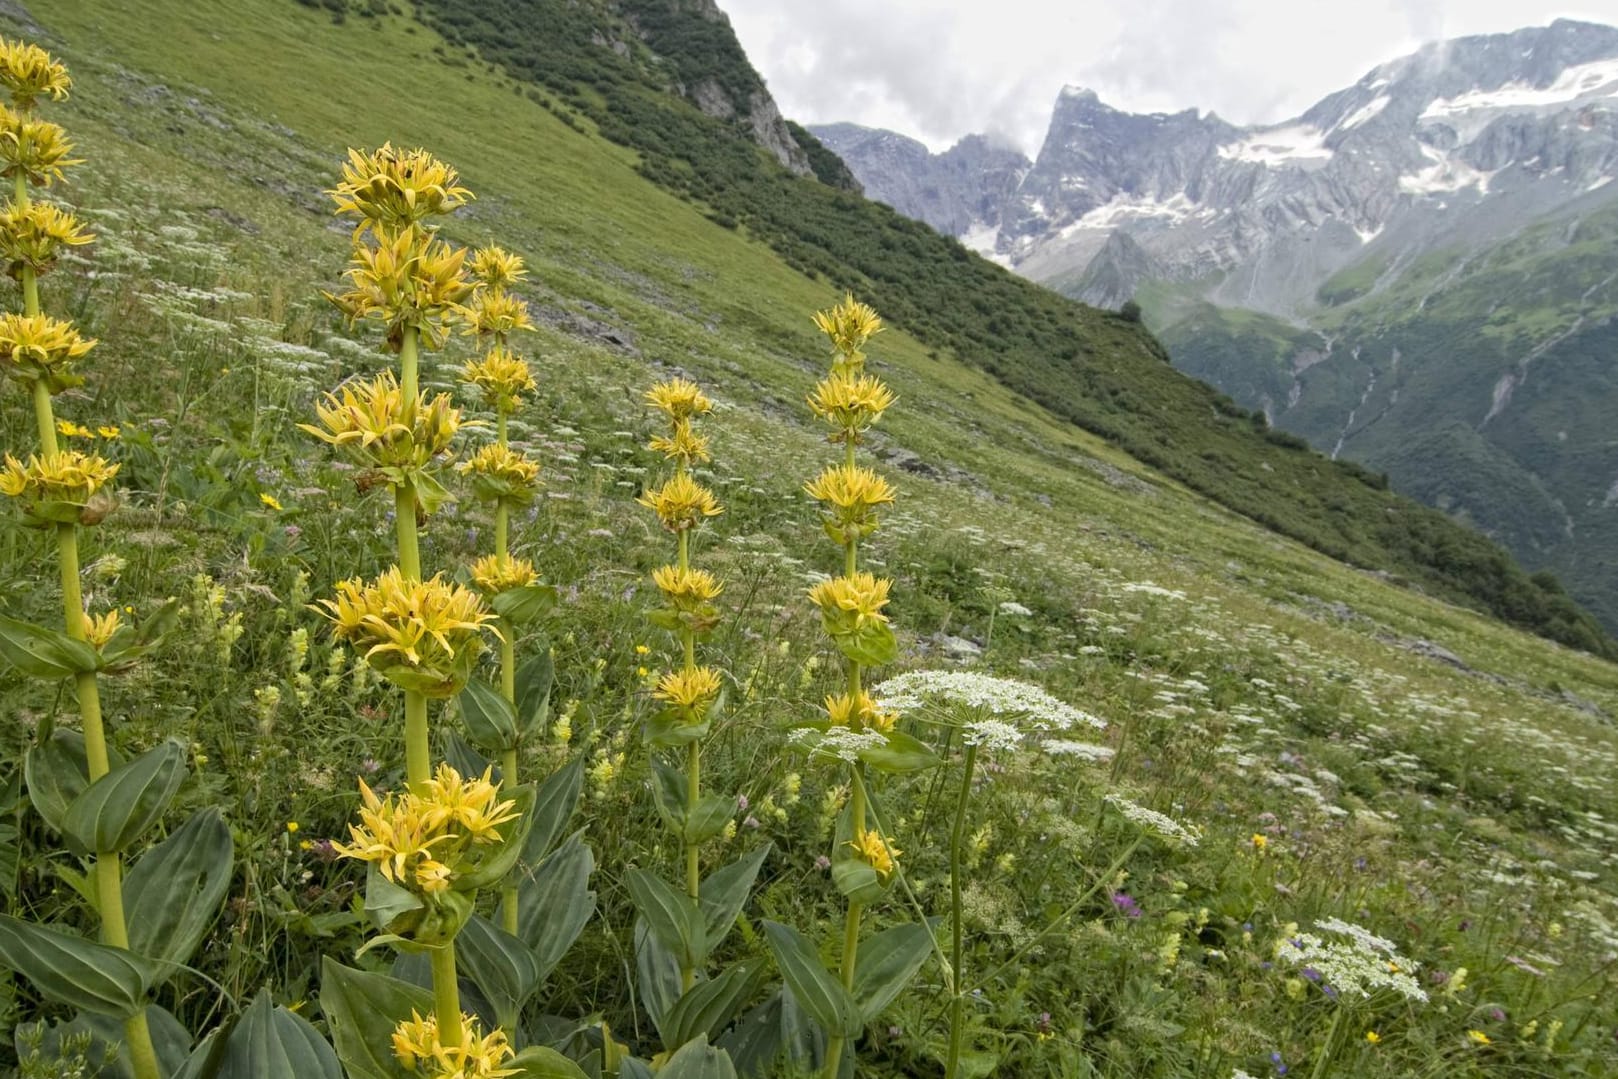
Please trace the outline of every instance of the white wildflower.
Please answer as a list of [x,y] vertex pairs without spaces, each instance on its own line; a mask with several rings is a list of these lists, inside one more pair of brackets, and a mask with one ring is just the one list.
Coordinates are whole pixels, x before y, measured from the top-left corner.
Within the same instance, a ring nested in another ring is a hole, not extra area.
[[920,709],[927,700],[942,701],[983,710],[991,715],[1016,717],[1024,730],[1067,730],[1079,725],[1105,729],[1104,721],[1057,699],[1039,687],[1024,682],[967,671],[943,670],[925,670],[911,672],[889,679],[871,690],[879,706],[889,710],[904,712]]
[[1091,762],[1097,762],[1109,760],[1115,755],[1115,751],[1109,747],[1089,743],[1060,739],[1048,739],[1041,743],[1041,747],[1045,753],[1057,756],[1070,756]]
[[1390,989],[1413,1001],[1426,1002],[1429,998],[1413,976],[1418,969],[1417,964],[1399,954],[1392,943],[1361,928],[1332,918],[1316,922],[1319,928],[1345,935],[1349,940],[1325,940],[1312,933],[1299,933],[1276,942],[1275,953],[1277,959],[1318,974],[1322,984],[1341,994],[1356,994],[1368,998],[1375,990]]
[[1195,828],[1184,825],[1161,813],[1147,808],[1116,794],[1109,794],[1104,800],[1119,810],[1128,820],[1161,836],[1193,847],[1198,845],[1200,834]]
[[1015,601],[1008,600],[1001,602],[998,606],[999,614],[1023,617],[1030,617],[1033,613],[1031,609]]
[[849,763],[857,762],[860,752],[885,745],[886,740],[881,733],[869,730],[856,730],[845,727],[833,727],[824,732],[807,727],[793,729],[788,736],[788,741],[808,750],[814,755],[836,758]]
[[981,747],[990,751],[1008,751],[1016,749],[1022,738],[1022,733],[1013,725],[999,720],[986,719],[969,722],[965,725],[963,737],[966,744]]

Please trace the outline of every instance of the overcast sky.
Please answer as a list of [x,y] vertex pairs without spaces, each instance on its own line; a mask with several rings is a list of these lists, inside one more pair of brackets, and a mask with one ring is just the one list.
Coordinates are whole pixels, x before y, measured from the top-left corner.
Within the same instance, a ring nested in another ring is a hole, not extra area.
[[721,0],[745,49],[787,116],[805,123],[848,121],[904,132],[941,151],[968,133],[1000,134],[1032,156],[1038,152],[1056,95],[1067,83],[1092,88],[1109,104],[1132,111],[1211,110],[1237,124],[1276,122],[1298,114],[1325,94],[1351,84],[1372,67],[1439,38],[1505,31],[1567,17],[1618,25],[1618,0],[1307,0],[1110,0],[1106,3],[1034,0]]

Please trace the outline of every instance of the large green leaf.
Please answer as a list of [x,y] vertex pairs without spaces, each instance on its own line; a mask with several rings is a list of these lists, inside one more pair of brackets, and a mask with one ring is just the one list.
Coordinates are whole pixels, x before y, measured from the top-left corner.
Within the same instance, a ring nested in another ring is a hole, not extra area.
[[624,874],[633,904],[663,945],[675,954],[683,966],[695,967],[707,956],[705,928],[699,905],[654,874],[640,868],[630,868]]
[[[90,1046],[85,1056],[93,1074],[103,1079],[138,1079],[127,1045],[127,1037],[122,1020],[109,1015],[81,1012],[71,1022],[39,1025],[42,1036],[39,1049],[47,1057],[58,1054],[63,1039],[77,1035],[89,1034]],[[178,1077],[190,1052],[192,1036],[170,1012],[156,1005],[148,1005],[145,1010],[148,1028],[161,1072]],[[19,1025],[15,1034],[20,1046],[26,1025]]]
[[332,1048],[306,1020],[282,1007],[274,1006],[268,991],[262,990],[231,1030],[212,1079],[343,1079],[342,1069]]
[[0,657],[25,674],[42,679],[53,680],[95,671],[99,662],[99,655],[91,644],[70,637],[65,633],[0,616]]
[[168,979],[194,953],[214,921],[229,886],[233,867],[232,835],[216,807],[197,812],[166,839],[145,853],[133,866],[122,885],[131,951],[156,962],[160,982]]
[[683,839],[687,844],[701,843],[718,835],[732,822],[737,811],[737,799],[733,796],[709,794],[702,796],[687,817],[683,830]]
[[499,1027],[514,1031],[522,1007],[540,984],[543,976],[537,959],[522,939],[507,933],[485,918],[473,914],[456,938],[457,957],[463,973],[474,983],[494,1010]]
[[782,994],[778,991],[771,994],[765,1001],[751,1009],[720,1038],[718,1044],[728,1052],[739,1075],[751,1079],[758,1079],[773,1074],[782,1050]]
[[[24,760],[24,773],[30,800],[41,817],[52,830],[61,834],[69,806],[89,785],[88,769],[83,735],[76,731],[57,729],[43,742],[30,747]],[[81,847],[77,853],[87,853]]]
[[489,752],[503,752],[516,746],[520,738],[516,709],[494,687],[477,679],[471,679],[458,695],[459,709],[469,740],[479,748]]
[[531,827],[521,861],[526,865],[534,865],[547,855],[563,833],[577,806],[582,786],[584,758],[580,755],[567,762],[539,784],[536,794]]
[[540,980],[549,975],[579,936],[595,910],[597,896],[589,888],[589,879],[594,867],[594,856],[576,833],[524,877],[519,888],[519,935],[531,951],[537,964]]
[[97,943],[78,936],[0,915],[0,960],[29,979],[42,994],[50,999],[89,1012],[126,1017],[140,1009],[157,976],[151,964],[126,950]]
[[427,904],[412,891],[387,878],[377,863],[370,863],[367,868],[364,909],[375,927],[384,934],[408,935],[421,924]]
[[518,727],[525,735],[543,728],[549,717],[550,695],[554,679],[554,663],[548,646],[541,640],[538,651],[522,664],[516,674],[516,707]]
[[850,632],[834,634],[834,643],[846,658],[865,666],[879,666],[893,662],[897,656],[898,648],[896,637],[889,623],[867,620],[858,628]]
[[90,784],[70,805],[63,821],[63,831],[79,844],[98,853],[121,852],[159,819],[186,776],[186,749],[178,740],[168,740]]
[[706,1036],[699,1036],[696,1040],[687,1043],[667,1061],[657,1075],[659,1079],[737,1079],[735,1069],[727,1053],[723,1050],[709,1045]]
[[853,989],[853,995],[859,1006],[863,1023],[873,1022],[910,981],[925,962],[933,947],[932,932],[922,924],[907,924],[888,929],[878,933],[860,945]]
[[672,1043],[671,1030],[667,1025],[667,1020],[681,994],[681,976],[678,957],[661,943],[643,917],[636,919],[633,934],[636,959],[637,985],[641,1003],[666,1043]]
[[350,1079],[420,1079],[415,1074],[404,1069],[392,1052],[391,1036],[398,1023],[411,1017],[412,1010],[425,1016],[433,1009],[432,993],[389,976],[356,970],[336,962],[328,956],[323,959],[320,1004],[331,1028],[336,1051]]
[[684,771],[666,761],[654,758],[652,762],[652,792],[655,806],[664,826],[677,835],[682,834],[686,826],[686,805],[688,797],[688,780]]
[[761,923],[784,980],[803,1009],[830,1032],[848,1038],[856,1037],[863,1028],[858,1005],[836,976],[826,968],[810,941],[792,927],[766,920]]
[[718,946],[729,933],[746,901],[760,868],[772,849],[772,844],[767,842],[736,861],[713,872],[699,884],[699,897],[705,925],[705,936],[710,950]]
[[450,729],[445,732],[444,741],[444,758],[461,776],[481,776],[491,763],[488,757],[471,745],[458,730]]
[[498,615],[516,624],[525,624],[541,617],[556,604],[558,593],[554,586],[536,583],[498,593],[492,600],[492,605]]
[[715,1040],[757,990],[764,969],[761,959],[751,959],[734,964],[714,978],[699,982],[681,996],[670,1011],[665,1024],[668,1029],[667,1046],[682,1046],[700,1035]]
[[547,1047],[535,1046],[524,1050],[506,1063],[505,1067],[517,1069],[511,1079],[588,1079],[587,1073],[575,1063],[555,1050]]
[[901,774],[923,770],[936,766],[941,763],[940,758],[927,745],[905,732],[895,730],[884,733],[884,745],[859,750],[860,759],[878,771],[890,774]]

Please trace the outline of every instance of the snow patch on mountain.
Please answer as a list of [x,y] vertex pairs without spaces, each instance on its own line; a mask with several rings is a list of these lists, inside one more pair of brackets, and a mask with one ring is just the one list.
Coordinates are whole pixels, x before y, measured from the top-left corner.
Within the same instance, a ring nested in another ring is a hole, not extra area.
[[1565,105],[1590,97],[1618,97],[1618,57],[1573,66],[1564,70],[1550,86],[1540,89],[1519,80],[1491,90],[1477,89],[1449,98],[1437,98],[1421,113],[1420,119],[1426,121],[1448,119],[1459,115],[1481,110],[1535,109]]
[[1391,96],[1384,94],[1377,97],[1351,114],[1338,124],[1336,130],[1340,131],[1349,130],[1360,126],[1381,113],[1392,100]]
[[1454,193],[1476,186],[1480,195],[1487,195],[1490,181],[1495,173],[1478,171],[1455,156],[1423,144],[1420,151],[1432,163],[1425,169],[1399,176],[1398,189],[1406,194],[1425,196]]
[[1325,144],[1326,133],[1311,125],[1295,123],[1258,131],[1239,141],[1220,146],[1218,152],[1219,158],[1276,167],[1297,166],[1318,166],[1330,161],[1335,154]]

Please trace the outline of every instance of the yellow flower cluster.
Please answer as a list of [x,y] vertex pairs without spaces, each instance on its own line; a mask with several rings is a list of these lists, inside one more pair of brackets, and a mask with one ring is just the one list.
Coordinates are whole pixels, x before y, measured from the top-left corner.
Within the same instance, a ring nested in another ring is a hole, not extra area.
[[664,413],[668,422],[667,433],[651,439],[647,447],[674,461],[683,470],[697,463],[711,460],[708,439],[694,430],[693,418],[712,412],[713,402],[692,382],[678,377],[655,385],[644,396],[645,401],[652,407]]
[[812,497],[826,504],[828,509],[823,519],[823,527],[834,542],[845,544],[866,538],[877,529],[878,520],[874,511],[876,507],[894,503],[896,495],[894,488],[869,468],[846,464],[826,468],[816,479],[805,485],[805,491]]
[[507,556],[489,555],[477,559],[469,569],[473,583],[482,592],[490,597],[535,583],[539,577],[531,561]]
[[884,841],[879,833],[873,830],[861,830],[847,845],[853,849],[857,858],[870,866],[885,880],[893,873],[896,867],[896,859],[904,852]]
[[879,708],[869,694],[862,691],[855,696],[847,694],[826,696],[825,704],[831,726],[848,727],[857,730],[873,730],[885,733],[893,729],[898,717],[896,713]]
[[493,244],[478,249],[473,253],[471,269],[473,274],[483,286],[493,289],[501,289],[509,287],[528,274],[522,257]]
[[497,413],[508,415],[516,410],[522,394],[534,391],[537,387],[527,362],[519,356],[504,348],[497,346],[482,357],[468,362],[462,371],[461,380],[477,387],[487,404],[491,405]]
[[831,424],[834,429],[828,440],[834,443],[859,443],[863,432],[871,426],[896,399],[880,379],[839,369],[817,384],[814,393],[806,399],[813,414]]
[[0,259],[7,263],[7,270],[15,278],[26,265],[39,274],[48,273],[54,266],[62,247],[87,245],[95,239],[74,215],[46,202],[31,202],[26,209],[18,209],[14,203],[8,203],[0,212]]
[[0,314],[0,368],[19,380],[28,382],[43,379],[54,394],[83,382],[72,371],[73,364],[92,349],[98,342],[82,337],[72,323],[42,315],[31,316],[15,313]]
[[0,176],[12,179],[21,174],[32,184],[47,187],[64,178],[66,168],[81,163],[81,159],[72,158],[73,145],[60,125],[21,114],[0,106],[0,166]]
[[532,331],[534,327],[529,317],[526,301],[498,287],[477,287],[460,315],[467,325],[466,335],[482,338],[488,337],[503,342],[508,334],[518,331]]
[[723,585],[715,576],[704,570],[668,565],[653,571],[653,582],[674,609],[685,612],[693,612],[718,597],[723,592]]
[[877,578],[867,572],[858,572],[851,576],[834,577],[818,583],[809,590],[809,599],[821,609],[823,618],[828,624],[857,629],[870,621],[886,623],[888,619],[881,609],[889,602],[891,581]]
[[695,481],[682,470],[661,486],[646,491],[637,499],[638,503],[654,511],[666,529],[675,533],[689,531],[707,517],[716,516],[723,512],[713,492]]
[[388,880],[423,895],[446,891],[453,886],[458,868],[473,847],[503,842],[498,826],[518,818],[515,801],[499,799],[499,790],[488,769],[480,778],[465,779],[449,763],[441,763],[432,779],[382,799],[361,779],[360,824],[349,824],[351,843],[332,845],[340,855],[375,864]]
[[338,187],[328,192],[337,204],[336,213],[356,215],[361,219],[355,231],[356,240],[365,230],[390,231],[413,228],[432,216],[447,214],[473,198],[471,191],[458,185],[457,171],[423,149],[397,150],[387,143],[370,154],[351,148]]
[[30,109],[39,96],[48,96],[53,100],[65,100],[71,87],[71,80],[64,65],[39,46],[22,42],[0,39],[0,85],[8,91],[19,108]]
[[421,230],[412,228],[396,232],[378,232],[376,246],[357,244],[344,275],[351,285],[345,293],[322,293],[353,323],[369,319],[381,321],[385,327],[388,347],[395,352],[401,349],[405,328],[415,327],[427,348],[441,348],[448,335],[447,321],[464,313],[460,304],[473,290],[464,273],[465,252]]
[[363,650],[365,660],[392,682],[430,697],[445,698],[460,692],[483,645],[483,626],[494,619],[473,591],[444,582],[441,575],[427,581],[410,580],[395,566],[370,583],[357,578],[337,583],[335,599],[321,600],[314,608],[332,621],[335,635]]
[[406,1071],[422,1074],[427,1079],[496,1079],[519,1074],[519,1070],[502,1066],[513,1053],[503,1031],[495,1029],[486,1036],[478,1036],[476,1021],[469,1015],[462,1015],[460,1036],[453,1047],[445,1045],[440,1035],[436,1015],[423,1016],[413,1010],[411,1019],[400,1023],[391,1036],[395,1057]]
[[813,317],[814,323],[829,339],[834,351],[833,370],[859,373],[866,355],[861,351],[868,339],[883,329],[882,322],[872,307],[854,300],[850,292],[842,302],[827,310],[816,313]]
[[482,447],[468,459],[456,466],[459,472],[470,479],[476,497],[483,501],[503,503],[508,506],[525,505],[532,501],[540,470],[538,465],[507,446],[496,442]]
[[447,452],[461,425],[462,412],[454,407],[448,394],[438,394],[429,401],[424,393],[408,400],[392,372],[383,372],[369,381],[351,382],[341,387],[339,394],[328,394],[324,404],[317,406],[317,416],[324,428],[301,423],[299,428],[347,452],[356,462],[369,467],[406,470],[421,470],[437,457]]
[[717,670],[704,666],[663,674],[652,694],[679,714],[680,719],[686,723],[700,723],[706,716],[721,687],[721,677]]
[[97,616],[86,615],[84,623],[86,639],[99,651],[104,648],[121,627],[121,620],[118,610],[114,609]]
[[118,472],[120,466],[95,455],[69,450],[43,456],[31,455],[25,463],[7,453],[0,469],[0,493],[18,499],[29,522],[41,526],[53,524],[96,524],[110,511],[110,500],[96,497]]

